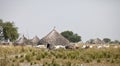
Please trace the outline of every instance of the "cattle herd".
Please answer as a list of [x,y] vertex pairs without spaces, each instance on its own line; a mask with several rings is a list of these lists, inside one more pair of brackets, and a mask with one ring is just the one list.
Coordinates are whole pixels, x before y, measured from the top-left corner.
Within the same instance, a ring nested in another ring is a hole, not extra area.
[[[86,49],[91,48],[89,49],[94,48],[98,49],[107,48],[119,48],[120,46],[119,45],[115,45],[103,44],[73,44],[65,46],[61,45],[57,45],[52,48],[55,49],[61,49],[59,48],[66,49]],[[46,45],[38,45],[36,46],[33,47],[40,48],[47,48]]]

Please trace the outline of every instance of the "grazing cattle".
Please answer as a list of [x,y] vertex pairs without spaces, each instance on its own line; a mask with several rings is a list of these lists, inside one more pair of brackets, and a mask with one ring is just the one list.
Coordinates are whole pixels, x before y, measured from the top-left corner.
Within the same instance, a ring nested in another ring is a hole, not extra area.
[[79,46],[76,46],[73,48],[78,49],[79,49]]
[[114,46],[114,48],[118,48],[118,46]]
[[97,46],[98,49],[103,48],[103,46]]
[[74,49],[74,46],[70,45],[64,47],[67,49]]
[[93,48],[92,44],[91,46],[90,44],[89,48]]
[[107,45],[103,45],[104,48],[109,48],[111,46]]
[[83,45],[82,48],[85,48],[86,46],[87,45]]
[[65,49],[65,46],[59,45],[55,46],[55,50],[56,49],[62,48]]
[[84,45],[83,44],[82,48],[86,49],[90,47],[88,45]]
[[33,47],[40,48],[46,48],[46,46],[44,45],[38,45]]
[[74,47],[74,49],[79,49],[79,45],[77,44],[75,44]]

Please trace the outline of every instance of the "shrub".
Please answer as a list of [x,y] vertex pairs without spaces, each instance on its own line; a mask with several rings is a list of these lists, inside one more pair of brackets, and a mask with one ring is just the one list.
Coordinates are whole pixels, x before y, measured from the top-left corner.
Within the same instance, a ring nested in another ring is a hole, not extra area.
[[21,58],[25,56],[23,55],[20,56]]
[[35,52],[32,52],[32,55],[35,56]]
[[14,64],[10,65],[13,66],[14,66]]
[[27,54],[25,57],[25,58],[29,63],[32,59],[32,58],[30,54]]
[[30,52],[32,52],[32,49],[29,49]]
[[114,63],[114,59],[113,60],[112,58],[111,63]]
[[99,59],[97,59],[97,63],[100,63],[102,61]]
[[30,61],[30,65],[33,65],[32,61],[31,63]]
[[18,59],[18,56],[16,54],[15,58]]
[[16,60],[14,58],[12,62],[15,62]]
[[20,62],[24,62],[24,59],[21,59]]
[[34,64],[37,64],[37,62],[34,62]]
[[41,60],[41,55],[37,55],[36,58],[36,60]]

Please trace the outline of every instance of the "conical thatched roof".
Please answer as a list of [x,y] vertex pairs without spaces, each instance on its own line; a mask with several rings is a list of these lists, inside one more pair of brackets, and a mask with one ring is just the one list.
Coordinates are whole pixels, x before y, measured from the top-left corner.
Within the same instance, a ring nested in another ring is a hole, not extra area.
[[105,42],[98,38],[94,39],[91,39],[87,41],[86,40],[86,44],[104,44]]
[[105,42],[98,38],[97,38],[95,39],[94,39],[93,43],[96,44],[104,44]]
[[60,34],[54,29],[48,34],[48,35],[42,38],[39,42],[39,44],[44,44],[47,45],[45,44],[58,45],[68,45],[69,43],[69,41]]
[[22,44],[26,44],[28,40],[27,39],[24,35],[18,39],[15,43],[19,45]]
[[31,42],[36,44],[37,43],[38,43],[40,39],[36,36],[32,38],[34,39],[31,40]]

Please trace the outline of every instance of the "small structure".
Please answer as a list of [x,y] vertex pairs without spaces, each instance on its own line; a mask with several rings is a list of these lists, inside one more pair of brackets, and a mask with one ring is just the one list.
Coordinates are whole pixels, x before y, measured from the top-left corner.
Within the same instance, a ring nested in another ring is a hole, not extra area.
[[60,45],[65,46],[69,44],[69,41],[56,31],[55,28],[48,34],[48,35],[44,37],[39,41],[38,45],[46,45],[48,47],[46,48],[52,49],[55,47],[53,46]]
[[95,40],[94,38],[93,44],[104,44],[105,42],[98,38],[96,38]]
[[17,40],[14,44],[15,45],[24,45],[28,44],[28,42],[27,38],[23,35],[22,37]]
[[86,40],[86,44],[105,44],[105,42],[98,38],[94,39],[91,39],[87,41]]
[[36,36],[35,37],[34,36],[32,40],[31,38],[32,45],[35,45],[33,46],[37,45],[40,39]]

